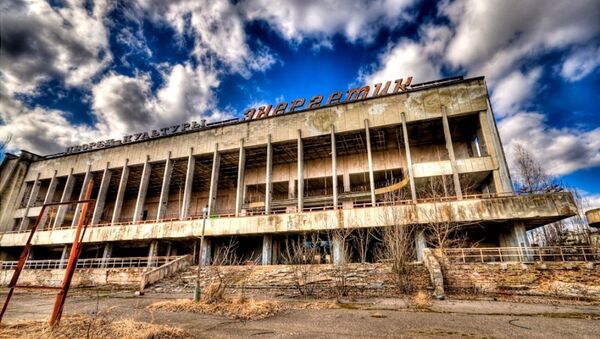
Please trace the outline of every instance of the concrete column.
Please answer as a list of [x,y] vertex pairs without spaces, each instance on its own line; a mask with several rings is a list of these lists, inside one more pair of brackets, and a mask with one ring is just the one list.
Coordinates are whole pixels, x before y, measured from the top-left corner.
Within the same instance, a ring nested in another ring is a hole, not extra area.
[[334,209],[338,209],[338,192],[337,169],[337,157],[336,150],[335,129],[332,125],[331,132],[331,145],[332,167],[332,181],[333,199],[333,203]]
[[294,199],[296,195],[295,189],[296,191],[296,186],[295,179],[290,176],[290,180],[288,182],[288,199]]
[[134,223],[142,220],[147,191],[151,172],[151,165],[148,158],[147,156],[142,172],[140,184],[133,217]]
[[271,141],[271,135],[267,135],[267,145],[266,166],[265,189],[265,214],[270,214],[271,210],[272,196],[272,167],[273,153]]
[[220,163],[221,156],[218,150],[218,144],[215,144],[215,148],[213,157],[210,186],[209,191],[208,204],[208,208],[207,217],[213,214],[216,210],[216,200],[217,196],[219,175]]
[[489,136],[486,140],[486,146],[493,146],[493,150],[488,153],[494,154],[497,160],[498,170],[497,176],[501,186],[502,186],[502,190],[497,192],[505,192],[510,193],[514,192],[512,184],[512,181],[501,140],[496,124],[492,108],[489,99],[488,97],[487,102],[488,110],[485,112],[486,128],[482,127],[484,134]]
[[25,209],[24,216],[21,220],[21,222],[19,228],[20,230],[24,230],[28,228],[29,222],[28,214],[30,209],[35,203],[35,201],[39,192],[39,190],[41,183],[39,179],[40,175],[39,171],[38,173],[34,182],[33,182],[31,191],[28,199],[26,205]]
[[121,212],[126,188],[128,180],[129,170],[128,163],[128,159],[126,159],[123,167],[118,189],[117,196],[115,200],[115,204],[112,217],[111,224],[117,224],[120,220]]
[[109,242],[107,244],[106,242],[103,252],[102,259],[102,263],[101,265],[103,268],[107,267],[108,259],[109,259],[113,256],[112,255],[113,244]]
[[69,245],[64,245],[63,250],[61,256],[60,268],[62,269],[66,268],[70,254],[70,249],[71,249]]
[[338,237],[333,236],[335,237],[332,238],[331,248],[333,260],[333,264],[336,265],[340,265],[344,264],[346,260],[345,253],[345,247],[343,243],[343,240]]
[[527,236],[526,228],[523,222],[515,222],[507,231],[501,234],[499,239],[501,247],[529,247],[529,240]]
[[375,188],[373,168],[372,152],[371,147],[369,127],[369,122],[367,118],[364,121],[365,126],[366,138],[368,165],[370,185],[371,199],[372,206],[375,206],[376,202]]
[[181,220],[185,220],[189,215],[189,208],[191,200],[192,190],[192,186],[194,173],[195,163],[195,158],[193,155],[193,148],[190,148],[188,159],[188,164],[186,172],[186,179],[184,189],[183,201],[182,202],[180,217]]
[[455,193],[458,199],[462,199],[462,191],[458,172],[456,162],[449,125],[446,109],[443,105],[442,107],[442,118],[444,134],[446,143],[446,147],[448,151],[450,159],[453,176],[454,181]]
[[302,212],[304,204],[304,175],[303,152],[303,145],[301,131],[299,128],[297,139],[298,156],[297,163],[297,193],[296,191],[297,199],[297,204],[298,212]]
[[[60,202],[65,202],[70,201],[74,186],[75,178],[73,174],[73,168],[71,168],[68,176],[66,180],[65,186],[61,198]],[[60,205],[58,208],[55,221],[53,227],[56,228],[61,226],[64,220],[65,215],[69,205]]]
[[342,176],[344,192],[350,192],[351,190],[350,174],[346,171],[342,174]]
[[236,196],[235,215],[236,217],[240,215],[244,199],[243,192],[244,194],[244,185],[245,163],[245,158],[244,139],[240,139],[240,144],[239,157],[238,168],[237,185],[236,192]]
[[157,266],[157,261],[156,261],[158,254],[158,240],[153,240],[150,244],[147,265],[148,267],[152,267]]
[[106,198],[111,179],[112,175],[112,171],[109,168],[109,164],[107,161],[102,177],[97,198],[95,203],[94,210],[91,222],[92,225],[95,225],[99,223],[105,206]]
[[272,264],[273,242],[272,235],[266,235],[266,233],[263,237],[262,256],[262,265],[270,265]]
[[[88,165],[84,178],[80,193],[79,192],[78,200],[83,200],[85,199],[87,187],[93,176],[91,173],[91,165]],[[75,212],[73,218],[71,227],[76,227],[79,221],[80,216],[82,208],[83,208],[83,204],[78,204],[77,203]]]
[[406,115],[403,111],[401,114],[404,144],[408,171],[410,188],[411,192],[411,196],[413,203],[417,203],[417,199],[416,192],[414,177],[409,141],[406,122]]
[[210,265],[212,258],[211,256],[212,252],[212,243],[209,238],[205,237],[204,238],[204,242],[202,246],[202,249],[201,258],[203,265]]
[[492,175],[494,187],[496,192],[499,193],[512,192],[512,184],[507,187],[503,184],[503,180],[500,174],[500,168],[499,164],[498,153],[495,146],[488,120],[488,112],[480,112],[479,116],[481,136],[480,143],[484,143],[483,144],[488,155],[491,157],[494,168]]
[[[44,200],[43,204],[48,204],[52,202],[58,182],[59,181],[56,176],[57,175],[57,171],[55,170],[53,174],[46,194]],[[46,223],[49,214],[51,209],[50,208],[46,208],[46,209],[40,220],[39,226],[38,226],[41,231],[42,228],[43,230]]]
[[423,250],[427,247],[426,243],[425,234],[423,229],[417,229],[415,233],[415,249],[416,253],[417,261],[420,262],[423,260]]
[[156,220],[157,222],[165,218],[167,210],[167,206],[169,194],[169,190],[172,173],[174,161],[171,158],[171,152],[169,152],[166,160],[165,167],[161,189],[161,192],[159,200],[157,212],[157,216]]

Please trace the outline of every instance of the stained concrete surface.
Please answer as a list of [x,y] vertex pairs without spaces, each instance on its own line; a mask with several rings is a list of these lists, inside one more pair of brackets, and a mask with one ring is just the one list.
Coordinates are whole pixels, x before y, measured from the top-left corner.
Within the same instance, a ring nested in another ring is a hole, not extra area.
[[[529,304],[506,302],[454,300],[434,301],[428,312],[409,309],[405,300],[393,298],[378,298],[347,302],[339,309],[290,309],[267,319],[242,322],[219,316],[187,313],[174,313],[161,311],[149,312],[144,306],[168,298],[190,298],[189,294],[148,294],[141,297],[134,297],[131,291],[86,291],[85,293],[75,292],[67,301],[65,314],[84,314],[112,319],[133,318],[137,320],[166,324],[186,329],[197,338],[223,338],[256,336],[276,338],[281,337],[351,337],[372,338],[391,337],[402,338],[425,337],[444,337],[507,338],[516,337],[539,338],[597,338],[600,331],[600,306],[590,305],[565,305]],[[15,295],[5,321],[12,323],[22,320],[47,320],[55,298],[50,294],[20,293]]]

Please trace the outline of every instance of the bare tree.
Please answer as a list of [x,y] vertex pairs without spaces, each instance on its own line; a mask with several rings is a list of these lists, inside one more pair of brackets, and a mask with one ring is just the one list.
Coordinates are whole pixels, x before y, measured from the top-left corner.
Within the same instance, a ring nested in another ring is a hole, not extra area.
[[[241,284],[241,288],[242,298],[244,298],[245,288],[245,284],[248,276],[257,263],[257,259],[250,261],[242,257],[237,255],[238,241],[233,238],[231,238],[228,244],[218,247],[215,252],[207,269],[214,278],[213,282],[208,285],[203,292],[203,300],[208,303],[213,303],[221,301],[223,299],[226,288]],[[225,266],[239,266],[243,264],[243,269],[231,268]],[[251,253],[250,258],[254,257]]]
[[12,134],[9,133],[2,142],[1,140],[0,143],[0,162],[4,157],[5,151],[9,144],[12,138]]
[[290,265],[293,271],[295,287],[302,296],[308,296],[313,295],[315,290],[314,281],[314,275],[316,271],[316,267],[321,261],[321,253],[322,241],[316,232],[311,234],[303,234],[295,238],[287,236],[281,256],[284,264]]

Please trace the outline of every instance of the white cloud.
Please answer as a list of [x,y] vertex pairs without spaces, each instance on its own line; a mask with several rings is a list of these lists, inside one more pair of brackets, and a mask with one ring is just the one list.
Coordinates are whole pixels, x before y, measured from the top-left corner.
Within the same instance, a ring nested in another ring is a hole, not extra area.
[[565,128],[559,129],[547,125],[544,115],[536,112],[520,112],[514,115],[502,119],[498,124],[499,131],[501,135],[509,164],[514,168],[512,161],[514,157],[514,145],[518,143],[524,145],[543,167],[549,175],[556,176],[568,174],[576,170],[593,167],[600,166],[600,127],[592,130],[584,130],[572,128]]
[[299,42],[306,38],[315,38],[319,40],[324,40],[339,33],[352,42],[359,40],[370,42],[382,27],[394,28],[411,19],[406,10],[415,0],[379,0],[371,1],[355,0],[349,1],[327,0],[304,0],[288,1],[284,4],[278,4],[268,0],[250,0],[241,2],[240,5],[249,20],[264,20],[276,31],[286,39]]
[[420,33],[421,41],[418,42],[406,39],[400,41],[396,44],[392,46],[379,55],[377,64],[379,68],[373,73],[362,76],[361,81],[366,84],[372,84],[402,78],[409,76],[413,76],[413,83],[423,82],[440,78],[441,70],[439,63],[437,61],[441,56],[450,37],[450,32],[446,27],[432,26],[425,26]]
[[256,54],[249,48],[245,31],[243,18],[238,7],[225,0],[206,0],[202,1],[186,0],[165,2],[160,0],[138,0],[140,7],[149,14],[154,21],[171,26],[181,38],[191,33],[194,38],[194,56],[203,63],[221,62],[231,70],[248,78],[253,71],[264,71],[273,65],[276,59],[264,45]]
[[463,0],[461,1],[449,2],[440,7],[440,11],[449,18],[456,32],[448,48],[447,60],[455,67],[464,67],[472,75],[484,75],[492,81],[502,77],[530,57],[539,55],[545,52],[564,49],[574,46],[580,46],[596,39],[600,31],[599,19],[600,15],[600,4],[596,1],[568,2],[557,0],[551,0],[542,2],[515,0],[493,0],[487,1]]
[[90,78],[107,66],[111,59],[106,30],[102,21],[109,7],[106,1],[96,1],[90,13],[78,0],[67,1],[64,7],[52,8],[47,2],[39,0],[25,1],[7,1],[0,4],[2,15],[0,22],[0,55],[0,78],[5,84],[7,93],[32,93],[41,81],[56,77],[63,78],[67,85],[75,86],[88,85]]
[[534,96],[537,88],[537,83],[542,73],[540,68],[536,68],[525,74],[518,70],[514,71],[504,78],[498,81],[495,85],[492,92],[492,100],[495,116],[502,117],[514,114],[521,108],[523,104]]
[[593,46],[580,50],[576,50],[568,56],[562,65],[560,72],[561,76],[571,82],[577,81],[585,77],[600,65],[600,46]]

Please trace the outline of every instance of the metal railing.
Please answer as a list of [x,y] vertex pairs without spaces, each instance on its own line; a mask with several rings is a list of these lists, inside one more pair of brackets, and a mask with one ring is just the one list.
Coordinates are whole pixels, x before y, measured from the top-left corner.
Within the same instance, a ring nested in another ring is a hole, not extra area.
[[[101,223],[87,226],[90,227],[127,226],[169,222],[197,220],[203,217],[201,214],[193,214],[182,220],[176,215],[171,214],[162,219],[158,220],[152,219],[133,222],[132,218],[122,218],[119,222],[113,223]],[[537,193],[529,193],[525,194],[515,193],[491,193],[463,195],[462,200],[475,199],[483,199],[506,198],[547,194],[547,192],[541,192]],[[393,206],[414,204],[412,200],[392,200],[390,201],[379,201],[374,204],[370,202],[353,202],[353,208],[365,208],[379,206]],[[294,206],[293,213],[297,213],[301,212],[306,213],[330,210],[334,209],[333,204],[326,204],[318,207],[305,207],[300,211]],[[460,200],[455,196],[437,197],[417,199],[417,203],[448,202]],[[240,218],[247,217],[265,215],[264,208],[260,209],[248,209],[246,212],[239,215]],[[208,219],[225,218],[231,218],[235,217],[235,211],[228,210],[221,213],[214,213],[209,216]],[[272,209],[270,214],[278,214],[291,213],[285,208],[277,207]],[[59,227],[51,227],[39,229],[43,231],[67,229],[74,228],[70,225],[64,225]],[[8,230],[0,233],[26,233],[31,230]],[[342,208],[342,204],[338,203],[338,208]]]
[[[181,256],[158,256],[156,257],[133,257],[111,258],[98,258],[78,259],[77,266],[78,269],[94,268],[119,268],[154,267],[160,266],[177,259]],[[69,258],[62,259],[36,260],[27,260],[23,269],[65,269]],[[16,268],[18,261],[1,261],[1,270],[11,270]]]
[[445,259],[452,263],[491,263],[514,262],[535,262],[554,261],[587,262],[600,261],[600,249],[594,247],[578,246],[554,246],[552,247],[508,247],[486,248],[467,248],[445,249],[443,251]]

